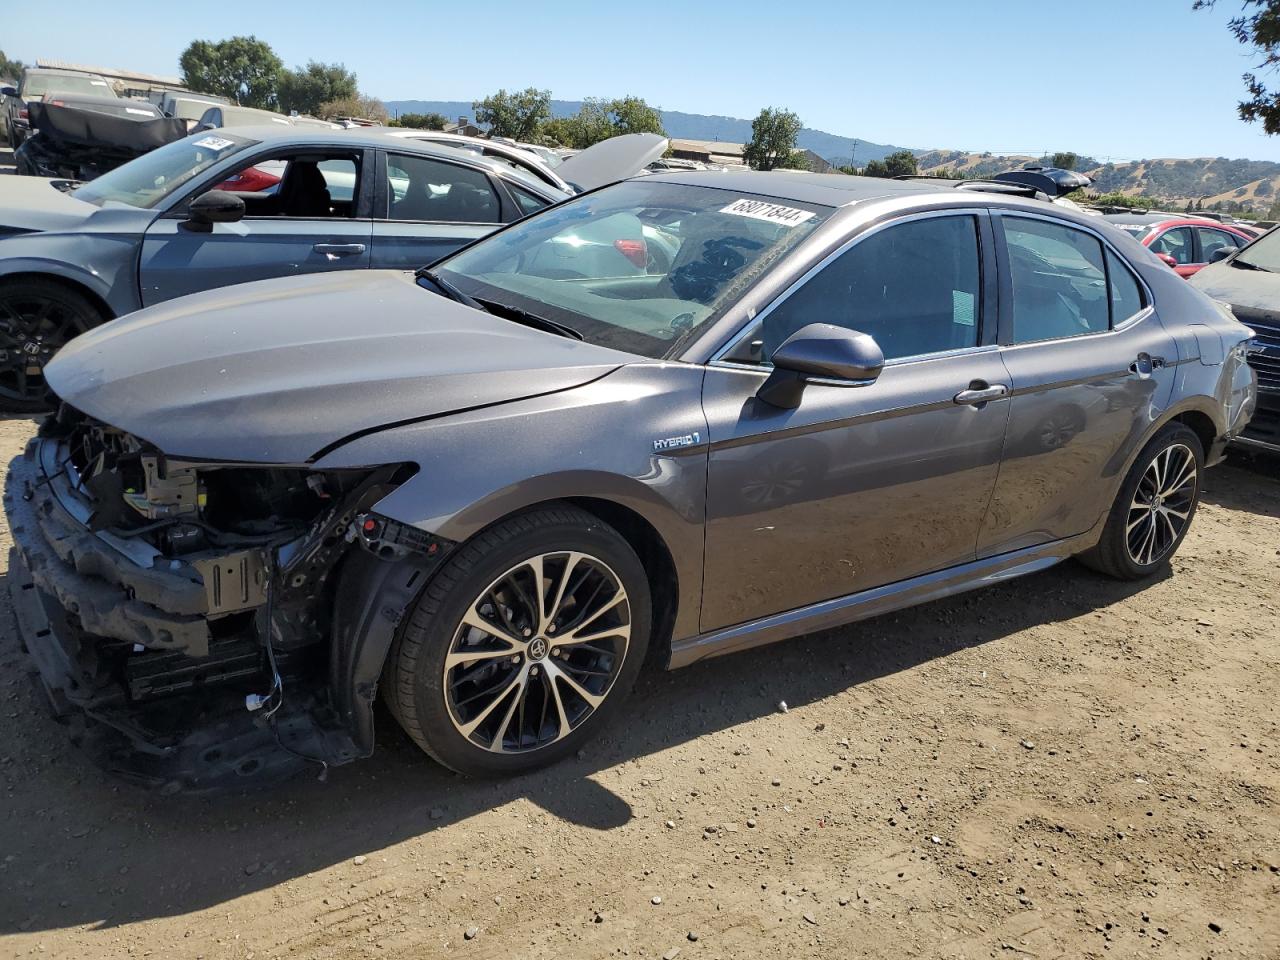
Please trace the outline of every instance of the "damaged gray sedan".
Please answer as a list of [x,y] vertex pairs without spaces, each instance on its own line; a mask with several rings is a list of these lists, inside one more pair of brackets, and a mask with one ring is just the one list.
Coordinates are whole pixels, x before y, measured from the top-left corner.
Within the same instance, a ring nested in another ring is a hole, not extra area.
[[1206,468],[1249,420],[1257,387],[1244,355],[1250,332],[1126,236],[1098,221],[1035,200],[1018,185],[702,172],[651,176],[594,191],[508,227],[415,275],[376,271],[263,281],[164,302],[75,339],[45,369],[60,405],[7,475],[6,504],[15,542],[9,578],[24,637],[52,706],[101,763],[139,783],[192,790],[357,759],[373,751],[376,697],[426,752],[464,774],[512,774],[564,757],[618,716],[644,662],[675,666],[872,616],[1037,570],[1074,555],[1114,577],[1140,579],[1162,569],[1188,531]]

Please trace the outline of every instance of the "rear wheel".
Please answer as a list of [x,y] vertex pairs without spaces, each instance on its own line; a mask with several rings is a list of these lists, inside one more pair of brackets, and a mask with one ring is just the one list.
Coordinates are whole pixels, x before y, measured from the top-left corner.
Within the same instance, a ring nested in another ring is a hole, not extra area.
[[72,338],[101,323],[104,318],[88,298],[74,290],[52,281],[35,278],[0,283],[0,412],[17,413],[37,412],[49,408],[50,403],[42,369],[56,352]]
[[1165,427],[1147,445],[1135,461],[1112,509],[1098,545],[1080,558],[1086,565],[1119,579],[1134,580],[1149,576],[1170,559],[1186,535],[1199,502],[1203,464],[1203,449],[1197,435],[1185,425],[1174,423]]
[[604,727],[619,711],[645,659],[650,631],[650,591],[642,565],[624,538],[592,515],[571,507],[543,509],[501,522],[460,549],[432,579],[392,650],[385,693],[395,717],[422,749],[449,768],[470,775],[513,774],[545,765],[570,753]]

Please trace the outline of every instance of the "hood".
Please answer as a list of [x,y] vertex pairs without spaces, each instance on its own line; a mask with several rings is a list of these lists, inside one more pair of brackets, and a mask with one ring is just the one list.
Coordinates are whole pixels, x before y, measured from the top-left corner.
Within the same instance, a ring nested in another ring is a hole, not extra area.
[[69,343],[45,369],[46,380],[59,397],[83,413],[142,438],[172,456],[194,459],[299,464],[340,441],[386,426],[568,389],[593,381],[632,359],[629,355],[526,327],[457,303],[418,286],[412,274],[388,271],[343,271],[338,273],[253,282],[169,301],[92,330]]
[[1280,274],[1261,270],[1254,270],[1233,266],[1231,259],[1206,266],[1191,277],[1188,282],[1212,298],[1229,304],[1238,320],[1248,326],[1252,321],[1280,327]]
[[38,231],[74,229],[99,210],[97,206],[80,200],[54,186],[59,181],[33,177],[12,175],[0,177],[0,236],[8,228],[23,231]]
[[581,191],[591,190],[635,175],[665,153],[669,142],[666,138],[655,133],[621,135],[600,142],[568,158],[554,169],[557,175]]

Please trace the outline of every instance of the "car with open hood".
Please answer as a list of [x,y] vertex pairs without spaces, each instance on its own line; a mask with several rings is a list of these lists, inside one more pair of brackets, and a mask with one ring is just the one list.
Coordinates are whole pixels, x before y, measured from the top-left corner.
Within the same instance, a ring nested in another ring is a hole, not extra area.
[[370,754],[377,698],[424,751],[464,774],[510,775],[566,756],[626,712],[629,691],[646,662],[676,667],[1030,573],[1074,555],[1113,577],[1140,580],[1165,569],[1193,520],[1206,469],[1249,421],[1255,378],[1244,357],[1249,331],[1133,240],[1097,219],[1029,198],[1035,188],[776,173],[696,172],[643,176],[587,193],[509,225],[421,271],[353,271],[261,281],[165,301],[76,338],[45,369],[59,406],[8,473],[5,501],[14,542],[7,579],[24,638],[54,709],[79,723],[82,744],[114,771],[165,789],[202,788]]
[[[0,177],[0,412],[46,408],[43,365],[71,337],[136,309],[195,292],[255,279],[366,268],[416,269],[499,227],[571,195],[498,160],[429,143],[391,138],[375,131],[315,130],[289,126],[283,129],[253,127],[202,131],[153,150],[87,183],[25,177]],[[654,145],[644,138],[614,147],[593,170],[602,182],[636,174],[648,161]]]
[[60,93],[115,98],[116,92],[106,79],[95,74],[51,68],[26,68],[17,87],[0,88],[9,147],[16,150],[31,133],[31,126],[29,112],[31,104],[51,93]]

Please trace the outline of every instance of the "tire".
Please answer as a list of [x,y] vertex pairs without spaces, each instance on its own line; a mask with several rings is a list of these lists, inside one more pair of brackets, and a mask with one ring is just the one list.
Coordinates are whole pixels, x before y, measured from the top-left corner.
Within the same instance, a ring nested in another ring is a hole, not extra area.
[[1088,566],[1119,580],[1139,580],[1150,576],[1162,568],[1175,553],[1189,529],[1199,502],[1204,466],[1203,448],[1196,433],[1181,423],[1172,423],[1160,430],[1137,457],[1111,509],[1099,543],[1078,558]]
[[58,349],[73,337],[98,325],[106,319],[95,305],[86,296],[74,289],[52,280],[33,278],[0,282],[0,413],[30,413],[48,410],[51,404],[41,370]]
[[[645,570],[626,540],[590,513],[566,505],[547,507],[499,522],[460,548],[435,575],[417,601],[392,648],[383,680],[383,695],[403,730],[431,757],[459,773],[476,776],[512,775],[547,765],[573,752],[617,717],[644,663],[650,639],[651,601]],[[541,568],[544,598],[541,627],[535,612],[536,570]]]

